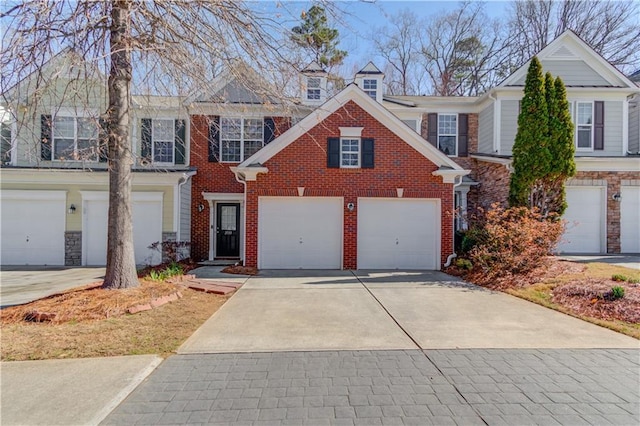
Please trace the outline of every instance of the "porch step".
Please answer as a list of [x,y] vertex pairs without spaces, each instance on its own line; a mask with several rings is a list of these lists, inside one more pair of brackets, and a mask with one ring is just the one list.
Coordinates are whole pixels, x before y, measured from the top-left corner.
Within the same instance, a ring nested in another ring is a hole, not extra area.
[[234,265],[239,262],[240,262],[240,258],[232,258],[226,259],[222,258],[222,259],[207,260],[207,261],[200,262],[197,264],[204,266],[225,266]]

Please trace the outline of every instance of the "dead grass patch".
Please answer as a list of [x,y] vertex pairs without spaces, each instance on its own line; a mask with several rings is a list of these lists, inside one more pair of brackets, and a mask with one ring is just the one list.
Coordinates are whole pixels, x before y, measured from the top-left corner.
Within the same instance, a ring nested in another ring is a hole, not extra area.
[[[227,300],[229,296],[214,295],[181,288],[182,298],[151,310],[132,315],[128,314],[104,316],[100,319],[72,320],[62,323],[30,323],[22,321],[5,321],[5,315],[3,310],[2,332],[0,337],[2,361],[114,356],[144,354],[159,354],[165,356],[176,351],[183,342]],[[116,295],[121,291],[108,290],[109,295],[120,302],[101,302],[103,306],[123,306],[130,303],[121,301],[123,297],[138,301],[136,297]],[[167,285],[168,291],[175,291],[175,286]],[[111,307],[107,312],[114,312]]]

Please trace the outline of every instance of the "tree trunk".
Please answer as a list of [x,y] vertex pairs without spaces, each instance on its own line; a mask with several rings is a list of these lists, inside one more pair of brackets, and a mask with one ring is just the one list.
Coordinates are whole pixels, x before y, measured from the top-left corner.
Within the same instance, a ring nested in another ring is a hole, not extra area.
[[130,90],[132,74],[130,36],[130,4],[128,0],[116,0],[112,2],[110,38],[111,65],[108,83],[109,101],[108,117],[109,189],[108,240],[106,273],[102,288],[119,289],[134,287],[139,285],[135,262],[133,238],[131,193],[132,181],[132,167],[133,161],[129,134],[130,118]]

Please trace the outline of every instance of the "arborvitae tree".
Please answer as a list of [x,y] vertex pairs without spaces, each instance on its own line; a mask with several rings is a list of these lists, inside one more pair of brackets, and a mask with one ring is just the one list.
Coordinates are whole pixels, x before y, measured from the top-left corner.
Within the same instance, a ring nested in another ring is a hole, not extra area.
[[329,27],[325,10],[324,8],[318,5],[313,5],[307,12],[302,15],[302,21],[301,25],[292,28],[292,38],[295,43],[308,50],[314,61],[323,66],[331,67],[342,63],[348,52],[337,49],[339,33],[337,29]]
[[547,102],[549,106],[549,151],[551,155],[551,169],[546,181],[548,195],[546,209],[547,213],[556,213],[561,216],[566,209],[566,203],[564,185],[565,180],[575,175],[576,171],[574,156],[575,151],[574,140],[574,128],[566,95],[566,89],[559,76],[554,81],[551,75],[547,72],[547,88],[552,87],[553,97],[547,96]]
[[545,85],[542,72],[542,67],[537,57],[533,56],[527,75],[524,90],[524,95],[521,102],[521,109],[518,119],[518,128],[513,148],[513,170],[510,181],[509,202],[510,206],[524,206],[533,207],[533,200],[539,198],[537,194],[540,181],[549,174],[551,162],[551,155],[548,148],[548,113],[545,96]]

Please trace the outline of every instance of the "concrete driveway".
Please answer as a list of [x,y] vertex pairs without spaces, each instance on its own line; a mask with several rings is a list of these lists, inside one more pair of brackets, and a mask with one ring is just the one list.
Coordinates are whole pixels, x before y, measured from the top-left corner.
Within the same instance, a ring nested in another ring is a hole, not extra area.
[[640,346],[637,340],[502,293],[486,290],[439,272],[339,271],[261,271],[259,275],[248,279],[244,286],[179,349],[180,354],[270,351],[417,349],[493,348],[636,348]]
[[1,307],[23,304],[73,288],[99,281],[104,277],[105,267],[90,267],[82,268],[39,266],[2,266],[0,273],[0,303]]

